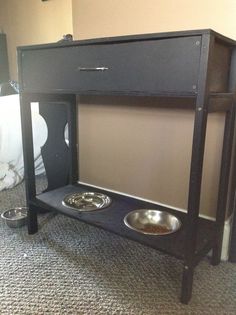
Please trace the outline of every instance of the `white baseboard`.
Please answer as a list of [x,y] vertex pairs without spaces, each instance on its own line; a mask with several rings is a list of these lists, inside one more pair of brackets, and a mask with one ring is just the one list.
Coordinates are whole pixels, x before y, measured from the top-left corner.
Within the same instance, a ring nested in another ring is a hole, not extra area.
[[[224,226],[223,239],[221,256],[221,260],[223,261],[227,261],[229,256],[229,249],[230,235],[232,219],[232,214],[225,222]],[[185,209],[171,206],[167,204],[165,204],[148,199],[138,197],[134,195],[128,194],[118,191],[110,189],[105,188],[100,186],[89,184],[85,182],[79,181],[78,183],[92,187],[100,189],[103,189],[111,192],[120,194],[126,196],[135,198],[144,201],[156,204],[160,206],[167,207],[171,209],[186,213],[188,211]],[[215,219],[212,217],[200,214],[200,217],[210,220],[214,221]],[[208,254],[211,255],[211,253]]]
[[228,260],[229,256],[230,235],[232,223],[232,214],[225,222],[224,226],[223,239],[222,249],[221,256],[221,260],[226,261]]
[[[224,225],[223,236],[222,248],[221,255],[221,260],[224,261],[228,261],[229,253],[230,234],[231,230],[232,220],[232,215],[225,221]],[[214,221],[215,219],[211,217],[204,215],[200,215],[200,217],[208,219]],[[211,256],[211,252],[207,255]]]

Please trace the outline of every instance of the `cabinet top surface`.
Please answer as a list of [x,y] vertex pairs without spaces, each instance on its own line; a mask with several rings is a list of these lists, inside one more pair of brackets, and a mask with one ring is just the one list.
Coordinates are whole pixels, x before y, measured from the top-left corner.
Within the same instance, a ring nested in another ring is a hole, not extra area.
[[133,35],[119,36],[111,37],[97,38],[80,40],[72,41],[61,41],[53,43],[43,44],[37,45],[21,46],[16,49],[20,51],[22,50],[43,49],[45,48],[66,47],[82,45],[101,44],[107,44],[127,42],[147,40],[159,40],[167,38],[185,37],[192,36],[200,36],[205,34],[208,35],[212,35],[219,40],[227,44],[232,45],[236,45],[236,41],[220,34],[210,29],[203,29],[199,30],[177,31],[171,32],[167,32],[155,33],[145,34]]

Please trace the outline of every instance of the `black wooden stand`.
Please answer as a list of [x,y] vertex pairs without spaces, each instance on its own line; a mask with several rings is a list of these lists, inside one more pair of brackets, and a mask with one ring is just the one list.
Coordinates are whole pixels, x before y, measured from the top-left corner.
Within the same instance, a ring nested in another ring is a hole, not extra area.
[[[191,297],[194,269],[202,258],[213,249],[212,264],[216,266],[220,261],[227,196],[235,113],[234,93],[230,87],[235,86],[235,77],[230,70],[235,42],[210,30],[195,31],[164,33],[80,41],[23,47],[18,48],[19,75],[21,90],[21,111],[27,200],[29,207],[28,229],[30,234],[36,233],[38,229],[37,220],[37,211],[41,209],[56,211],[131,239],[169,254],[183,261],[183,272],[181,302],[188,303]],[[189,104],[184,107],[195,111],[194,127],[187,213],[181,213],[172,209],[159,206],[158,207],[176,215],[182,221],[182,227],[178,232],[165,236],[147,236],[128,229],[123,222],[124,216],[132,210],[140,208],[157,208],[154,204],[112,192],[79,184],[78,169],[76,129],[77,125],[76,94],[97,95],[152,96],[163,99],[168,98],[167,107],[173,102],[173,107],[182,108],[187,99]],[[199,217],[199,209],[205,141],[208,114],[215,111],[226,112],[225,128],[216,217],[216,222]],[[47,123],[48,131],[48,139],[42,150],[42,154],[48,180],[48,189],[40,195],[36,196],[30,102],[39,101],[41,114]],[[62,205],[62,200],[68,193],[88,191],[88,190],[104,192],[112,197],[113,203],[107,208],[92,214],[86,213],[79,213]],[[65,144],[64,129],[67,122],[69,127],[69,147]]]

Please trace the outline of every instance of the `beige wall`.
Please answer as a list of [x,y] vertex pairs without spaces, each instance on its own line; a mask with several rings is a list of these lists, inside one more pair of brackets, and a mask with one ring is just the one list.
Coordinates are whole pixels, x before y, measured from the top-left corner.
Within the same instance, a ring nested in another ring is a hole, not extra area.
[[[193,126],[193,111],[183,110],[178,111],[161,109],[156,107],[158,103],[153,99],[149,100],[144,98],[121,98],[95,97],[82,97],[80,107],[79,123],[80,165],[80,176],[82,181],[128,193],[178,207],[186,209],[191,152],[191,146]],[[204,169],[203,191],[201,203],[201,212],[208,215],[214,215],[214,208],[216,201],[219,162],[221,145],[223,134],[223,116],[219,114],[212,114],[209,119],[209,126],[207,135],[206,154]]]
[[[193,111],[179,111],[154,108],[156,102],[152,101],[151,105],[148,99],[123,98],[118,100],[114,98],[93,98],[82,99],[80,114],[80,170],[81,180],[106,187],[115,189],[183,208],[187,207],[187,198],[193,124]],[[180,0],[128,0],[72,0],[73,24],[74,37],[78,39],[146,33],[205,28],[211,28],[229,37],[236,38],[236,1],[202,0],[198,1]],[[208,215],[214,215],[218,185],[218,173],[221,145],[223,134],[223,115],[217,114],[211,114],[209,121],[209,126],[207,134],[206,155],[204,165],[203,192],[201,202],[201,212]],[[134,105],[138,101],[139,106]]]
[[71,0],[55,0],[44,2],[40,0],[0,0],[0,29],[7,34],[8,48],[11,78],[13,79],[17,79],[16,52],[16,47],[21,45],[36,44],[40,43],[53,42],[61,39],[64,34],[72,33],[72,5]]
[[205,28],[212,28],[217,31],[224,33],[225,35],[236,39],[236,0],[200,0],[196,1],[190,0],[96,0],[72,0],[73,12],[73,20],[74,34],[76,38],[88,38],[129,34],[134,34],[171,31],[176,30],[183,30]]

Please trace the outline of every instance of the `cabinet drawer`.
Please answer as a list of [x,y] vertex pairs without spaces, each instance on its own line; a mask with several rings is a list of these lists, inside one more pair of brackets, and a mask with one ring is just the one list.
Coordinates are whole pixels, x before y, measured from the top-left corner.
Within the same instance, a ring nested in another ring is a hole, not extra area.
[[91,44],[80,44],[72,46],[50,47],[26,50],[22,52],[21,56],[22,78],[23,88],[27,90],[38,91],[42,90],[52,92],[65,91],[74,91],[78,93],[125,93],[129,94],[136,93],[162,94],[181,93],[191,93],[196,92],[197,86],[199,62],[200,56],[201,36],[192,36],[167,39],[135,41],[131,42]]

